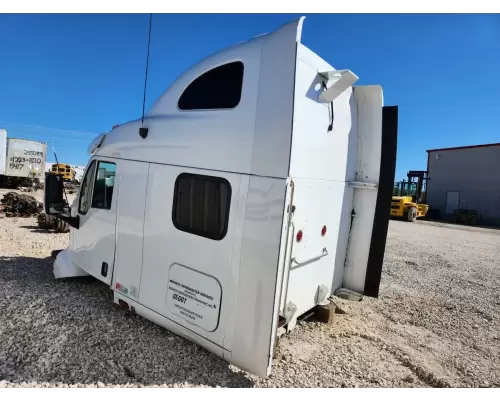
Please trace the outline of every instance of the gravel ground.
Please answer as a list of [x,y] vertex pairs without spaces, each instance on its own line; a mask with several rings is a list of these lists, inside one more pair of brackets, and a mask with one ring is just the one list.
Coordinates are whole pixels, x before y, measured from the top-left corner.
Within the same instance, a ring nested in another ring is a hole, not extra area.
[[295,331],[281,339],[272,376],[266,380],[244,373],[196,345],[173,334],[146,320],[117,309],[112,302],[112,294],[107,286],[91,278],[79,278],[55,281],[52,275],[50,253],[51,249],[67,247],[69,235],[37,230],[35,218],[0,218],[0,386],[118,386],[324,387],[345,386],[393,387],[500,386],[500,265],[500,231],[421,222],[413,223],[391,221],[389,232],[380,299],[364,299],[357,303],[338,300],[338,304],[346,313],[336,315],[333,323],[301,322]]

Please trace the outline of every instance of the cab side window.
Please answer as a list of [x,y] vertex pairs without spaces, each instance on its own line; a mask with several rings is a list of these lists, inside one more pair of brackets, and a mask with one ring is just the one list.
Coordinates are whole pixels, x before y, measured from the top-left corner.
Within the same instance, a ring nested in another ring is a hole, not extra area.
[[242,94],[242,90],[244,70],[244,64],[240,61],[236,61],[219,66],[204,73],[189,84],[179,99],[178,104],[179,110],[184,111],[233,109],[239,104]]
[[230,184],[226,179],[218,177],[186,173],[182,173],[177,178],[175,183],[172,216],[173,224],[178,230],[215,240],[222,240],[226,235],[228,227],[229,213],[231,198],[231,188]]
[[100,161],[99,160],[94,185],[92,201],[92,208],[105,209],[109,210],[111,207],[114,186],[116,171],[116,164],[108,162]]
[[87,214],[90,207],[90,202],[92,190],[92,184],[96,165],[96,161],[93,161],[88,167],[83,180],[80,191],[79,205],[78,212],[83,215]]
[[79,208],[78,210],[80,214],[85,215],[91,207],[99,209],[111,209],[116,171],[116,164],[104,161],[93,161],[88,167],[80,189]]

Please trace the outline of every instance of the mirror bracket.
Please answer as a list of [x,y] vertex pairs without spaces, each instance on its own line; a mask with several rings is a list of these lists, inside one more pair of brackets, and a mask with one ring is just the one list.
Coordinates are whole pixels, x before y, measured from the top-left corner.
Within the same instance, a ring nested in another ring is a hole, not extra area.
[[64,214],[55,214],[54,216],[59,219],[65,222],[66,222],[72,227],[76,229],[79,229],[80,223],[80,219],[79,215],[78,215],[74,217],[70,215]]

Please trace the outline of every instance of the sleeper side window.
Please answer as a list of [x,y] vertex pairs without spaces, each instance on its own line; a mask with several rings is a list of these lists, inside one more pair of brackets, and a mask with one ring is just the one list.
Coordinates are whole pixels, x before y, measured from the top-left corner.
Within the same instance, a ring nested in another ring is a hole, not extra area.
[[92,184],[94,176],[96,161],[92,161],[92,162],[88,167],[85,174],[80,190],[79,207],[78,212],[83,215],[87,214],[90,207],[90,202],[92,190]]
[[96,174],[92,199],[92,208],[104,209],[111,210],[111,205],[113,193],[116,171],[116,164],[99,160]]
[[235,108],[239,103],[241,99],[244,67],[242,62],[238,61],[222,65],[206,72],[194,80],[184,91],[178,101],[178,108],[183,111],[229,109]]
[[221,240],[225,237],[227,232],[231,197],[231,187],[229,182],[223,178],[201,175],[182,173],[177,178],[175,183],[172,216],[173,223],[176,228],[182,231],[215,240]]

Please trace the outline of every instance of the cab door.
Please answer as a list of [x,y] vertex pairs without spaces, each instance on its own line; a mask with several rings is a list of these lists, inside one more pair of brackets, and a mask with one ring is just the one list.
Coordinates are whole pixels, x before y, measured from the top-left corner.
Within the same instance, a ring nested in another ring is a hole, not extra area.
[[73,251],[73,263],[77,266],[96,278],[108,284],[111,284],[115,254],[115,240],[117,209],[117,167],[116,160],[97,158],[92,159],[86,170],[77,201],[74,206],[73,215],[79,215],[79,229],[73,229],[72,247]]

